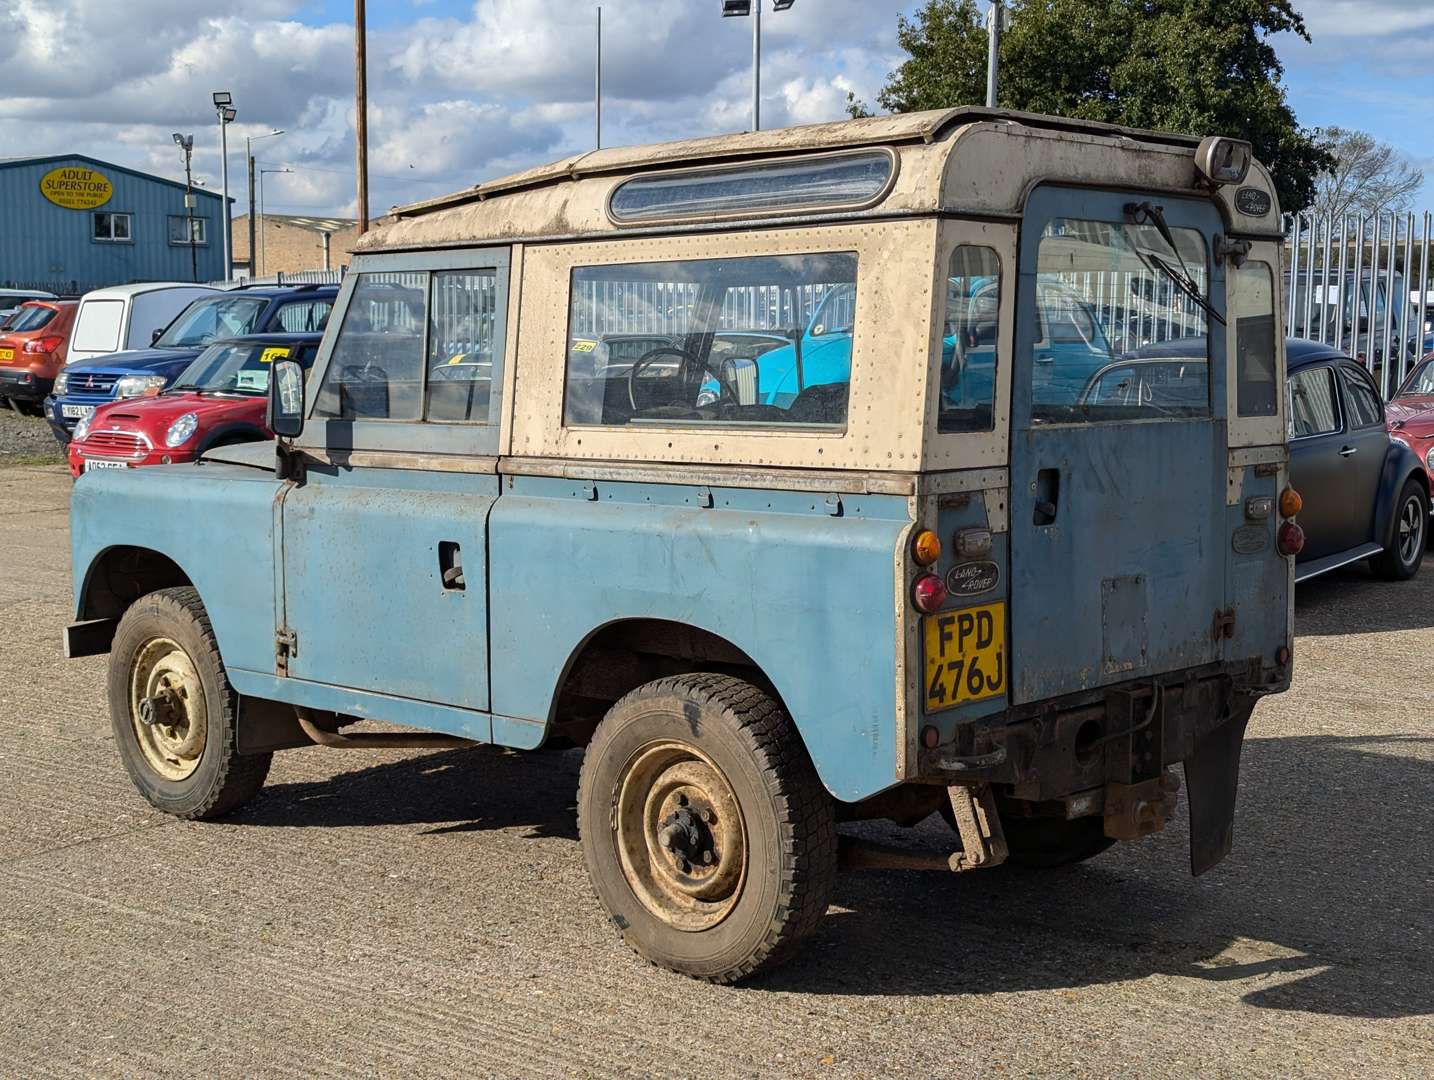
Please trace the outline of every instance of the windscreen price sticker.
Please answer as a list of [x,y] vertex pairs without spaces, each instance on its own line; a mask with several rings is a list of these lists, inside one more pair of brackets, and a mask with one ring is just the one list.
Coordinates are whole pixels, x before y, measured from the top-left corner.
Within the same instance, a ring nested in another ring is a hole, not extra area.
[[926,711],[930,713],[1002,695],[1007,687],[1005,603],[992,604],[923,616],[923,633]]

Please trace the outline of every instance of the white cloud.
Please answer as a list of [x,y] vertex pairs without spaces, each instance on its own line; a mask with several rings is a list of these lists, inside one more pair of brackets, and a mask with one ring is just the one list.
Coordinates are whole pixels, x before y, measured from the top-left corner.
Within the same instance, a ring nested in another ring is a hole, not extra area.
[[[194,132],[196,174],[216,188],[220,169],[211,91],[229,89],[240,113],[229,131],[231,191],[243,212],[243,138],[284,127],[286,135],[255,144],[262,167],[294,169],[265,176],[269,208],[336,212],[351,207],[353,186],[352,25],[314,25],[315,0],[248,0],[239,7],[197,9],[191,0],[0,0],[0,155],[78,152],[170,176],[183,175],[170,132]],[[370,166],[373,209],[458,189],[481,179],[591,147],[594,0],[479,0],[449,16],[432,0],[370,0]],[[610,145],[743,130],[750,114],[750,20],[720,18],[715,0],[604,5],[604,142]],[[802,0],[792,10],[764,18],[763,126],[841,118],[849,90],[869,101],[896,62],[895,17],[915,0]]]

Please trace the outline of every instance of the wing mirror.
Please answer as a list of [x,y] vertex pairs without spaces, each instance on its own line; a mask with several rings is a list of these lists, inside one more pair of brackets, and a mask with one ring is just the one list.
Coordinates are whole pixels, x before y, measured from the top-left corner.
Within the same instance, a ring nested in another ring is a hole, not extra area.
[[266,424],[278,437],[292,439],[300,435],[304,426],[305,402],[305,373],[299,362],[291,360],[280,360],[274,362],[269,381],[269,393],[266,414]]
[[151,340],[152,345],[156,343],[163,334],[163,328],[157,328],[152,331]]

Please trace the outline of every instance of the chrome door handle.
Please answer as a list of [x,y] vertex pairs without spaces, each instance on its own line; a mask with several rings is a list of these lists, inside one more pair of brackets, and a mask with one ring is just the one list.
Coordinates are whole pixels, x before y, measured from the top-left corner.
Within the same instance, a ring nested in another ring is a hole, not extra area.
[[1346,458],[1350,457],[1357,453],[1357,447],[1345,446],[1339,451],[1339,455]]

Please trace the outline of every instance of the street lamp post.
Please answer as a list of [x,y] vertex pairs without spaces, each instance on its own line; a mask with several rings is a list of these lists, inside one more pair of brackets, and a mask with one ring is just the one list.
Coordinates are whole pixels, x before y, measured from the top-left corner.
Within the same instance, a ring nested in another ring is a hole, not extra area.
[[188,242],[191,250],[191,271],[192,279],[196,284],[199,280],[197,266],[197,247],[194,229],[194,218],[193,214],[196,200],[193,189],[191,161],[193,148],[193,134],[174,133],[172,138],[184,153],[186,181],[185,205],[186,209]]
[[[263,183],[263,177],[267,174],[293,173],[293,168],[284,167],[275,169],[258,169],[259,193],[259,214],[262,219],[264,206]],[[266,241],[263,231],[260,235],[261,250],[266,252]],[[267,261],[265,257],[264,262],[267,271]]]
[[997,103],[1000,40],[1006,25],[1007,13],[1003,0],[992,0],[988,15],[988,54],[987,107],[996,109]]
[[233,275],[231,243],[231,235],[232,229],[228,185],[227,126],[236,118],[237,112],[233,105],[232,94],[226,90],[212,93],[212,98],[218,119],[221,133],[222,216],[224,275],[226,281],[231,280]]
[[248,196],[248,266],[250,278],[256,276],[256,223],[255,200],[255,159],[252,152],[252,143],[260,139],[285,134],[284,129],[275,129],[263,135],[246,137],[246,149]]
[[[752,131],[760,130],[760,90],[761,26],[762,0],[723,0],[722,11],[723,17],[753,17],[752,63],[753,71],[752,109]],[[772,0],[772,12],[781,12],[791,8],[796,0]]]

